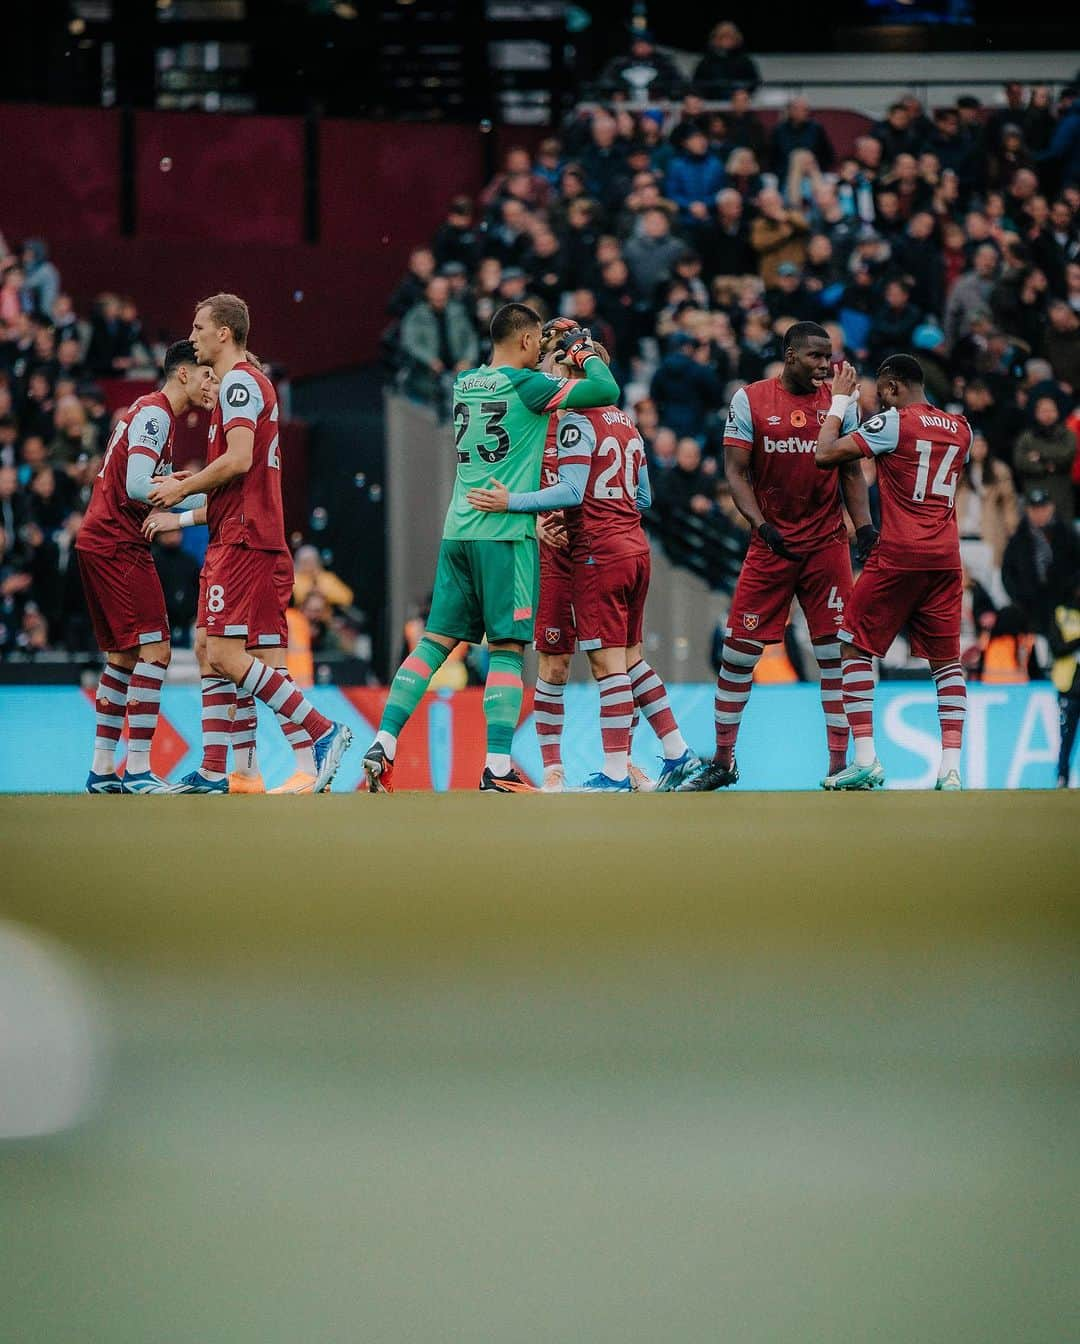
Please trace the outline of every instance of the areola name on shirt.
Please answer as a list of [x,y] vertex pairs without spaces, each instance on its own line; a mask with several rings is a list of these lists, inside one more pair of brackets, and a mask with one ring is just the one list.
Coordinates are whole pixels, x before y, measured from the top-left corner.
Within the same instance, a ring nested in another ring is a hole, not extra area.
[[475,390],[494,391],[498,389],[498,375],[490,373],[483,373],[470,375],[461,380],[458,386],[460,390],[465,391]]

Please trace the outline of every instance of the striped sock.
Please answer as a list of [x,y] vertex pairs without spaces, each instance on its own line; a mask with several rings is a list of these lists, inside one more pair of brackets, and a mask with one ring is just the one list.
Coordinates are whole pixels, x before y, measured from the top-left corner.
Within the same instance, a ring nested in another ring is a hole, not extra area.
[[285,672],[268,667],[253,658],[246,673],[238,684],[240,689],[245,690],[292,722],[302,726],[314,742],[329,732],[333,725],[329,719],[322,715],[307,701],[302,692]]
[[487,725],[487,765],[496,774],[506,774],[510,767],[513,738],[520,714],[524,688],[522,679],[523,654],[505,650],[491,652],[483,700],[484,713]]
[[447,659],[451,650],[425,636],[421,638],[416,648],[401,664],[392,682],[379,726],[380,740],[389,757],[393,759],[397,737],[427,691],[431,679]]
[[562,765],[561,744],[564,721],[564,685],[552,683],[538,678],[535,684],[534,705],[534,721],[544,769]]
[[843,702],[846,716],[854,741],[856,765],[871,765],[876,758],[873,734],[874,673],[871,658],[855,653],[843,657],[842,672]]
[[685,754],[687,746],[675,719],[664,682],[646,661],[641,659],[628,670],[634,701],[636,723],[638,711],[644,716],[659,740],[666,760],[675,760]]
[[764,652],[764,645],[757,641],[729,638],[724,643],[714,702],[714,712],[716,735],[716,763],[729,769],[733,762],[735,745],[744,708],[750,694],[755,666]]
[[213,676],[203,676],[201,680],[203,756],[199,771],[204,777],[211,780],[219,780],[225,777],[228,751],[236,712],[236,688],[230,680]]
[[314,757],[312,739],[304,728],[277,714],[276,716],[279,727],[294,753],[294,768],[298,772],[314,775],[317,773]]
[[129,749],[125,770],[131,774],[139,774],[150,770],[150,753],[152,740],[158,721],[163,684],[168,664],[161,662],[149,662],[139,660],[134,668],[129,685],[127,699],[127,716],[129,735]]
[[942,773],[950,769],[958,769],[966,712],[966,685],[960,661],[953,661],[934,670],[932,674],[936,686],[939,720],[943,752]]
[[825,720],[829,761],[828,773],[833,774],[846,767],[849,737],[849,726],[844,711],[841,663],[841,647],[838,640],[812,644],[820,671],[820,696]]
[[115,771],[115,753],[122,731],[126,708],[126,697],[132,673],[129,669],[107,662],[100,677],[95,699],[95,736],[92,769],[95,774],[108,774]]
[[628,774],[629,735],[633,716],[634,702],[629,676],[625,673],[616,673],[598,679],[597,684],[600,694],[600,723],[605,775],[614,780],[624,780]]
[[257,736],[257,710],[254,697],[248,692],[236,692],[236,714],[233,724],[231,739],[234,769],[239,774],[250,777],[259,775],[256,740]]
[[636,700],[634,704],[634,709],[629,732],[628,749],[628,754],[632,754],[634,737],[640,722],[641,714]]

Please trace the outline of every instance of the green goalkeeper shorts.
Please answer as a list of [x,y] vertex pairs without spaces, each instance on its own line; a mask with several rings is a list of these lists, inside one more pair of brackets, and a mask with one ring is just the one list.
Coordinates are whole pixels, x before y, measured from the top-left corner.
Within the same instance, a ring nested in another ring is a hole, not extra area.
[[485,635],[489,642],[503,641],[532,642],[534,613],[538,592],[538,549],[534,537],[521,540],[443,540],[440,548],[430,612],[426,626],[428,632],[478,644]]

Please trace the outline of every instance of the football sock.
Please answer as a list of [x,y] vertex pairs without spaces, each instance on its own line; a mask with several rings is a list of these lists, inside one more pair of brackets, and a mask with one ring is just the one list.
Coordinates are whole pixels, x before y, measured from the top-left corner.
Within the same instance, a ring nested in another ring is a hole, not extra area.
[[257,711],[254,697],[246,692],[239,692],[236,697],[236,716],[234,720],[231,742],[233,753],[233,762],[235,771],[244,776],[253,778],[259,774],[256,745],[257,727]]
[[211,781],[225,778],[228,748],[230,743],[236,703],[236,688],[230,680],[213,676],[202,676],[201,681],[203,758],[198,772]]
[[937,693],[938,713],[943,751],[940,770],[942,776],[952,769],[959,770],[960,753],[966,712],[966,686],[962,669],[958,660],[935,669],[932,673]]
[[628,673],[615,673],[597,680],[600,697],[600,720],[604,774],[614,780],[624,780],[629,772],[628,754],[630,729],[634,707],[633,694]]
[[294,767],[297,772],[315,775],[317,771],[314,756],[312,740],[303,727],[294,723],[278,714],[276,716],[279,727],[294,753]]
[[733,762],[735,745],[743,711],[750,694],[755,666],[764,652],[764,645],[757,641],[729,638],[724,643],[714,702],[714,712],[716,735],[716,763],[729,769]]
[[660,741],[665,759],[671,760],[678,759],[686,752],[687,746],[675,719],[664,682],[643,658],[628,670],[634,701],[635,724],[639,709]]
[[535,685],[534,704],[534,721],[544,769],[562,765],[561,744],[564,721],[564,685],[552,683],[538,678]]
[[861,654],[842,659],[843,700],[846,717],[854,740],[855,754],[855,763],[860,766],[870,766],[877,757],[873,736],[874,673],[871,660]]
[[633,744],[636,731],[639,725],[641,714],[638,706],[635,700],[633,714],[629,734],[628,753],[632,755]]
[[107,662],[100,677],[95,700],[95,715],[96,725],[92,769],[95,774],[108,774],[116,771],[115,754],[122,731],[126,708],[126,696],[132,673],[129,669]]
[[487,764],[495,774],[504,774],[508,771],[514,733],[520,716],[524,689],[522,679],[523,657],[521,653],[497,649],[491,653],[483,700],[483,705],[487,728]]
[[238,684],[241,689],[247,691],[265,703],[277,713],[304,728],[314,743],[332,729],[332,723],[308,702],[301,691],[287,674],[279,670],[267,667],[253,658],[245,674]]
[[126,771],[132,774],[144,773],[150,769],[150,752],[152,740],[158,721],[162,688],[167,669],[167,663],[140,660],[133,669],[127,693],[127,715],[129,738],[129,746]]
[[391,760],[393,753],[382,738],[383,731],[390,736],[396,750],[396,739],[426,692],[431,679],[447,659],[451,650],[423,636],[413,651],[402,663],[394,676],[382,714],[379,739]]
[[849,727],[844,711],[841,663],[841,648],[838,640],[812,644],[820,671],[820,694],[826,729],[829,763],[828,773],[832,774],[844,768],[847,762]]

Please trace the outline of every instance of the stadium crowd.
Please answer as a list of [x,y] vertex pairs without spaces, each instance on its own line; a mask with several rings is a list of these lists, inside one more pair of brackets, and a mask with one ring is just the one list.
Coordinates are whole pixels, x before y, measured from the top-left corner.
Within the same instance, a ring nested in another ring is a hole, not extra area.
[[[928,112],[915,96],[904,96],[841,153],[805,98],[795,98],[770,132],[752,107],[757,75],[732,24],[716,29],[698,78],[677,103],[631,108],[617,70],[608,71],[606,104],[582,107],[534,153],[514,146],[479,198],[455,197],[429,246],[417,246],[391,300],[387,342],[402,391],[446,413],[454,374],[484,358],[486,327],[496,306],[511,299],[579,319],[613,354],[613,370],[637,419],[650,462],[659,535],[675,561],[686,560],[688,534],[729,541],[743,526],[724,480],[722,442],[727,405],[736,387],[776,371],[782,334],[794,319],[821,321],[832,336],[835,359],[849,359],[862,373],[862,415],[878,410],[873,372],[885,354],[915,351],[937,404],[966,415],[978,434],[956,498],[970,598],[965,618],[968,669],[977,673],[990,632],[1048,637],[1050,616],[1080,566],[1075,520],[1080,477],[1080,117],[1079,89],[1006,84],[1001,106],[985,106],[973,95]],[[628,59],[664,69],[635,45]],[[661,77],[650,97],[679,91]],[[706,102],[705,94],[728,97],[723,108]],[[722,587],[721,570],[706,576]]]

